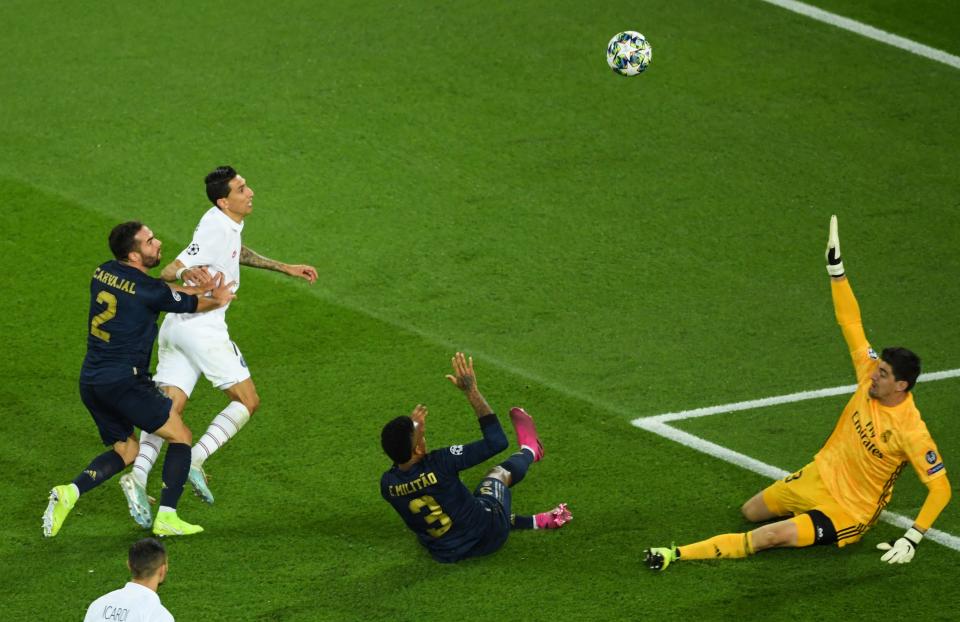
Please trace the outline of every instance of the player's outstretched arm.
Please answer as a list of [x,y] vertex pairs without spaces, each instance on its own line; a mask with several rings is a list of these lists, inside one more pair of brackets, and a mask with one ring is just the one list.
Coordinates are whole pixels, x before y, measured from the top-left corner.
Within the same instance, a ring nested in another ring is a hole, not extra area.
[[478,418],[493,413],[477,386],[472,357],[467,358],[462,352],[457,352],[451,361],[453,373],[445,376],[448,380],[464,393],[474,410]]
[[239,264],[256,268],[265,269],[276,271],[295,277],[302,278],[312,284],[317,280],[318,274],[316,269],[312,266],[296,264],[296,265],[287,264],[267,258],[259,254],[245,246],[241,246]]
[[903,536],[893,541],[878,544],[877,549],[885,551],[880,560],[891,564],[908,563],[912,560],[918,545],[926,532],[949,502],[952,494],[951,488],[946,475],[927,482],[928,492],[927,497],[914,523]]

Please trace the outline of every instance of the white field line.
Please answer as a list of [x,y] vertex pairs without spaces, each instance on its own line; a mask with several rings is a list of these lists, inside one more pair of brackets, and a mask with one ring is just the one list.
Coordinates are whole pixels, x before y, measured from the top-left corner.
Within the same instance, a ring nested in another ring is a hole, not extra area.
[[[645,420],[654,420],[660,422],[666,422],[758,408],[808,400],[837,395],[853,393],[856,388],[856,384],[808,391],[784,395],[719,405],[663,414],[650,417],[639,418],[632,421],[633,425],[638,425],[638,421]],[[960,377],[960,369],[954,369],[923,374],[918,378],[918,382],[929,382],[951,378]]]
[[[634,419],[633,425],[711,456],[772,479],[780,479],[790,472],[670,426],[665,422],[763,407],[853,392],[857,385],[851,385],[748,401]],[[960,538],[949,533],[932,528],[926,532],[925,539],[931,540],[956,551],[960,551]],[[882,521],[906,529],[913,525],[913,520],[900,514],[884,511],[881,516]],[[960,377],[960,368],[921,375],[920,380],[925,382]]]
[[855,20],[837,15],[813,6],[794,0],[762,0],[762,1],[857,34],[892,46],[929,59],[960,69],[960,57],[942,51],[876,28]]

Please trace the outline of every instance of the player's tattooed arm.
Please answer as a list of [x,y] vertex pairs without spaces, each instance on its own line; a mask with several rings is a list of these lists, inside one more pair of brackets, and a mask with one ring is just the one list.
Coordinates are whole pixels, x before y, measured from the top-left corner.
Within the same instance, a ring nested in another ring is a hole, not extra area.
[[477,386],[472,357],[467,357],[461,352],[457,352],[451,362],[454,373],[446,376],[448,380],[464,393],[478,417],[482,417],[493,412],[484,397],[480,392]]
[[317,272],[314,267],[306,265],[290,265],[267,258],[259,254],[245,246],[241,246],[240,258],[239,259],[240,264],[256,268],[272,270],[280,272],[288,275],[305,279],[312,284],[317,280]]

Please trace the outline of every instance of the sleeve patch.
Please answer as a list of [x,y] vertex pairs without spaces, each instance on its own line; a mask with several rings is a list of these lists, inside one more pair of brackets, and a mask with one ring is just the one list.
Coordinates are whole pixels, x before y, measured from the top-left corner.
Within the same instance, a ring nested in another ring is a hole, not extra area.
[[193,256],[198,254],[199,250],[199,246],[196,242],[192,242],[186,250],[187,254]]
[[930,450],[925,454],[925,458],[928,463],[932,465],[936,463],[938,459],[935,451]]
[[869,358],[875,360],[879,359],[879,356],[875,350],[871,347],[872,348],[868,348],[868,352],[867,353]]
[[171,293],[175,301],[179,302],[183,299],[182,298],[179,292],[175,290],[171,289]]
[[944,463],[941,462],[935,466],[927,470],[927,475],[932,475],[944,469]]
[[463,445],[454,445],[449,448],[449,450],[452,455],[459,456],[463,454]]

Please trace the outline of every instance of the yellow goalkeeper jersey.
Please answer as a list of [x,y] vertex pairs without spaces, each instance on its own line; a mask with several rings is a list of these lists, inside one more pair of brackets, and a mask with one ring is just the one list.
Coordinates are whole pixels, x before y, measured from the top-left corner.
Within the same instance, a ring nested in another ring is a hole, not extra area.
[[922,419],[911,394],[897,406],[887,407],[870,397],[871,376],[878,366],[879,357],[870,346],[864,333],[858,305],[848,281],[831,280],[836,315],[850,351],[858,383],[856,391],[845,407],[832,433],[815,458],[821,477],[833,497],[857,520],[866,525],[873,524],[890,500],[895,481],[908,462],[923,483],[945,476],[946,472],[942,458]]

